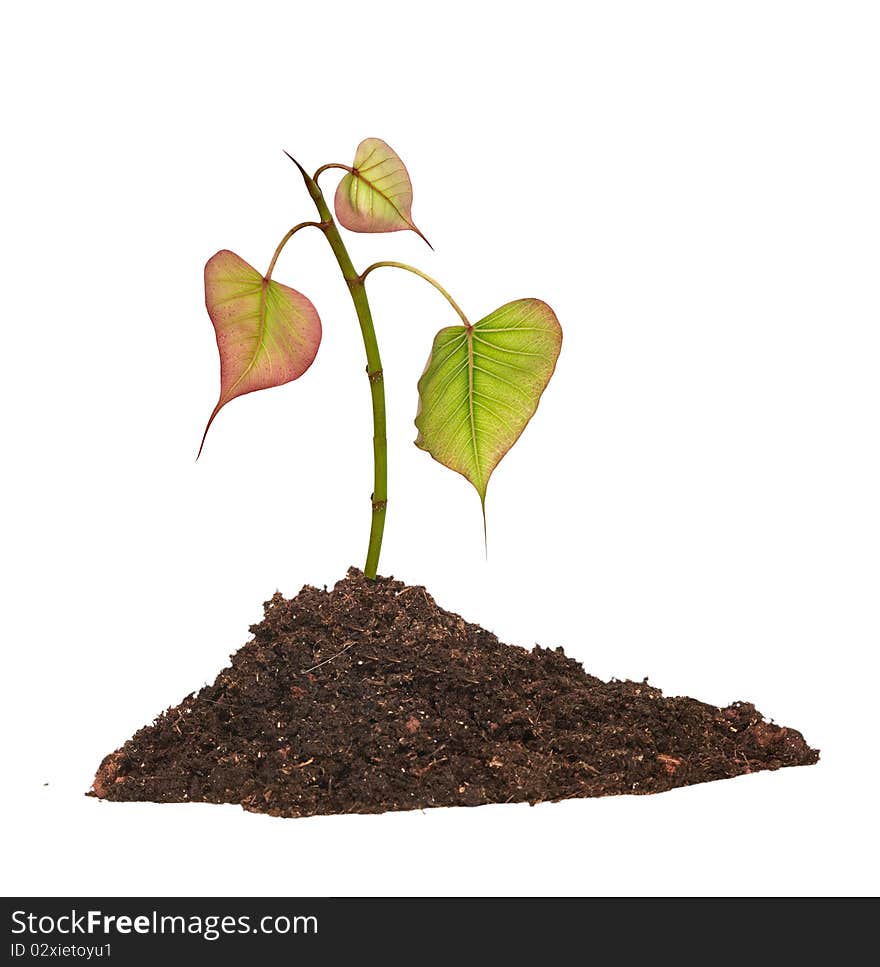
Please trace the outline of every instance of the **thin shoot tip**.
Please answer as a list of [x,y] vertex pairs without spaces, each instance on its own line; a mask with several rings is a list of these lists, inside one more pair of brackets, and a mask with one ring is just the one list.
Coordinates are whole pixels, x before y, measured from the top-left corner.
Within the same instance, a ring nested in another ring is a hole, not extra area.
[[307,178],[308,176],[305,170],[298,160],[289,153],[286,149],[282,148],[283,153],[294,163],[304,178]]

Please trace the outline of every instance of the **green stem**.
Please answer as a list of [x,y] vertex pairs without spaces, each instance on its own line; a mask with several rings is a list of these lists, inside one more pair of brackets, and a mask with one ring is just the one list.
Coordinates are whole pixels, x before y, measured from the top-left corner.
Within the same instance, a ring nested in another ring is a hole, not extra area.
[[315,227],[323,229],[326,226],[322,223],[311,221],[306,221],[296,225],[287,232],[281,240],[276,248],[264,277],[266,281],[270,280],[277,261],[283,249],[289,240],[300,230],[307,227]]
[[446,289],[431,277],[422,271],[408,264],[395,261],[380,261],[369,266],[361,275],[361,281],[366,280],[367,276],[375,269],[383,267],[392,267],[402,269],[418,276],[430,284],[441,293],[461,319],[468,329],[473,327],[464,313]]
[[364,572],[367,578],[372,579],[376,577],[385,523],[387,502],[387,461],[386,410],[382,364],[363,278],[355,269],[322,192],[314,178],[310,177],[298,162],[288,155],[300,171],[310,195],[320,215],[322,228],[348,286],[360,326],[365,349],[372,404],[374,456],[374,475],[370,537]]

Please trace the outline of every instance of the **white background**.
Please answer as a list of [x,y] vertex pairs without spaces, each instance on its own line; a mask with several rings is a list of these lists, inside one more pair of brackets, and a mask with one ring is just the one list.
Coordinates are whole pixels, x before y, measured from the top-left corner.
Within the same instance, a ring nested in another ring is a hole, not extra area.
[[[875,3],[762,2],[363,4],[252,3],[18,4],[6,10],[2,32],[3,498],[3,888],[8,895],[587,894],[861,894],[876,892],[877,681],[880,496],[878,14]],[[437,249],[433,255],[414,234],[350,237],[356,264],[389,257],[414,262],[440,279],[473,317],[515,297],[540,296],[553,304],[566,332],[562,358],[534,421],[489,486],[489,559],[484,561],[478,499],[467,483],[412,447],[415,386],[435,330],[456,320],[428,285],[390,269],[369,280],[388,382],[392,494],[381,571],[428,587],[441,604],[519,644],[561,644],[598,676],[634,677],[718,704],[744,699],[822,748],[821,765],[635,798],[282,821],[217,806],[114,805],[83,798],[99,760],[157,713],[216,675],[274,590],[335,582],[365,552],[370,492],[370,422],[361,344],[347,293],[320,235],[296,237],[282,256],[275,277],[304,290],[320,308],[326,335],[315,366],[297,383],[234,401],[217,419],[198,465],[194,453],[219,386],[215,343],[203,304],[202,263],[221,247],[264,267],[284,230],[314,213],[283,147],[308,165],[348,161],[364,136],[384,137],[405,158],[415,185],[414,217]]]

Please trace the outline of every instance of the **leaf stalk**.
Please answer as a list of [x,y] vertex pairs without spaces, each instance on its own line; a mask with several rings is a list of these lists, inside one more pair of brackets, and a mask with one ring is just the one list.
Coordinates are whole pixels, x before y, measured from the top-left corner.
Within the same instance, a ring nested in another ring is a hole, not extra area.
[[338,169],[343,170],[350,174],[355,175],[357,174],[357,170],[345,164],[335,163],[329,163],[323,165],[317,169],[315,173],[312,177],[312,180],[317,183],[320,176],[324,171],[332,169]]
[[444,297],[460,318],[467,329],[471,329],[472,325],[462,310],[446,289],[430,276],[418,269],[405,263],[394,261],[382,261],[371,264],[360,276],[363,282],[370,273],[376,269],[384,267],[391,267],[401,269],[416,275],[429,283]]
[[296,225],[286,233],[277,246],[265,275],[264,278],[267,283],[270,280],[277,261],[283,249],[293,236],[302,229],[308,227],[314,227],[324,229],[325,226],[323,222],[305,221]]

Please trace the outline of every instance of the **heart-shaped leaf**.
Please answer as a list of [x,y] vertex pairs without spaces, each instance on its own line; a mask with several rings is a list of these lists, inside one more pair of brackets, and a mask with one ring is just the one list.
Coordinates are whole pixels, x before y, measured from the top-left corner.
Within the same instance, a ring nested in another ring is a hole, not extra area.
[[318,313],[308,298],[294,289],[265,278],[255,269],[231,251],[223,250],[216,253],[205,265],[205,292],[206,306],[215,330],[221,365],[221,387],[219,399],[208,421],[199,451],[200,455],[209,428],[220,409],[233,398],[255,391],[284,384],[301,376],[313,362],[320,344],[322,332]]
[[407,170],[399,156],[383,140],[368,137],[359,144],[351,171],[343,177],[337,188],[334,203],[338,221],[347,229],[362,233],[375,233],[413,230],[427,243],[427,239],[412,221],[411,210],[413,195],[412,186]]
[[471,326],[455,326],[442,329],[435,337],[429,361],[418,384],[419,408],[415,422],[419,432],[415,443],[438,461],[466,477],[478,491],[484,510],[487,484],[494,469],[522,433],[537,408],[538,402],[552,375],[561,348],[562,331],[554,311],[545,303],[535,299],[520,299],[503,306]]

